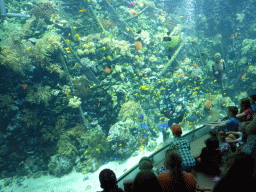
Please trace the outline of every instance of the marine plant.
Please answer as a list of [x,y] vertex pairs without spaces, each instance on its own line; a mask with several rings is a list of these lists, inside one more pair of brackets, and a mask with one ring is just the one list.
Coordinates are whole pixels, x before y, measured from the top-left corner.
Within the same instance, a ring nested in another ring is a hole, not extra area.
[[51,95],[50,91],[51,87],[49,86],[44,86],[41,85],[37,86],[33,86],[32,88],[28,89],[28,93],[25,99],[27,99],[25,100],[31,103],[39,104],[44,103],[45,106],[48,106],[49,104],[50,98],[51,100]]

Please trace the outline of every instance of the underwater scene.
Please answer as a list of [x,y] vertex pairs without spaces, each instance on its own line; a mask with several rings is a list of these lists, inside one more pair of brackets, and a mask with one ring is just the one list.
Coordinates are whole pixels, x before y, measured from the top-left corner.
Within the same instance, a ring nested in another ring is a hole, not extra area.
[[184,133],[197,129],[206,123],[215,121],[227,115],[226,106],[239,106],[239,100],[256,93],[256,3],[252,0],[178,0],[14,0],[0,0],[0,113],[0,191],[100,191],[99,173],[103,168],[111,168],[119,177],[136,164],[142,156],[148,156],[167,144],[165,141],[172,136],[170,128],[173,124],[180,124]]

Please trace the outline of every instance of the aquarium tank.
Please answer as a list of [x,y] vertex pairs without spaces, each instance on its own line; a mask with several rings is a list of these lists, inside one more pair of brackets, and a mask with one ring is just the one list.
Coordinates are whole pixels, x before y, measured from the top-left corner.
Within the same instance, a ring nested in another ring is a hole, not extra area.
[[[111,168],[119,177],[135,165],[142,156],[148,156],[167,144],[167,140],[173,137],[170,128],[173,124],[180,124],[184,134],[197,129],[205,124],[227,116],[227,106],[236,106],[240,108],[240,100],[254,94],[256,90],[256,12],[256,6],[253,1],[209,0],[76,0],[0,0],[0,113],[0,191],[100,191],[99,174],[103,168]],[[131,164],[130,159],[138,157]]]

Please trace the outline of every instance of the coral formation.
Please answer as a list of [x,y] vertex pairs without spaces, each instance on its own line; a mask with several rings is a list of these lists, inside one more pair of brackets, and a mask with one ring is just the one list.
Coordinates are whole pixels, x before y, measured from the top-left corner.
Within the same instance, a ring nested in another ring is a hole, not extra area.
[[138,42],[134,42],[134,43],[136,47],[136,49],[137,51],[142,50],[142,45],[140,41]]
[[117,25],[112,21],[107,19],[103,19],[100,21],[103,26],[105,30],[109,30],[115,27]]
[[[44,86],[41,85],[37,86],[33,86],[33,88],[28,88],[28,93],[25,99],[27,99],[25,100],[31,103],[39,104],[44,103],[46,107],[47,106],[49,105],[49,101],[51,100],[51,95],[50,91],[51,87],[49,86]],[[36,88],[36,92],[35,90]]]
[[49,2],[44,2],[46,3],[42,3],[33,8],[30,12],[30,14],[36,17],[37,19],[41,18],[49,20],[53,14],[54,13],[54,9],[53,5]]
[[204,105],[205,105],[206,108],[209,109],[211,108],[212,102],[208,100],[207,100]]
[[22,119],[26,124],[27,129],[28,128],[37,126],[38,122],[39,124],[39,119],[37,117],[37,113],[34,111],[32,111],[28,109],[25,109],[21,111],[25,114],[24,115]]
[[75,96],[74,97],[69,99],[68,107],[69,106],[73,108],[78,108],[81,104],[83,102],[80,101],[81,99]]
[[91,91],[89,85],[89,81],[84,77],[78,77],[73,80],[73,84],[75,89],[74,93],[75,95],[83,100],[85,100],[91,93]]
[[118,115],[118,119],[124,122],[125,121],[129,118],[130,119],[138,119],[140,118],[139,114],[143,114],[143,115],[146,119],[146,116],[144,111],[139,104],[134,102],[135,101],[129,101],[125,103],[122,106]]
[[7,95],[0,95],[0,100],[1,102],[0,107],[3,108],[4,108],[8,111],[10,111],[12,107],[13,102],[14,102],[11,97],[12,96],[5,94]]

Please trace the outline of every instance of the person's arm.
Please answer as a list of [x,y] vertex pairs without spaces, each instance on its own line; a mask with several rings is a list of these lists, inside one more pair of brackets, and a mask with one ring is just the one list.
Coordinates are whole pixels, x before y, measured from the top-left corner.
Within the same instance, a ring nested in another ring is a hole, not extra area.
[[242,112],[244,113],[238,114],[235,116],[238,118],[240,118],[246,115],[246,113]]
[[223,123],[209,124],[205,124],[205,126],[214,126],[212,125],[219,127],[226,127],[227,126],[226,122],[223,122]]

